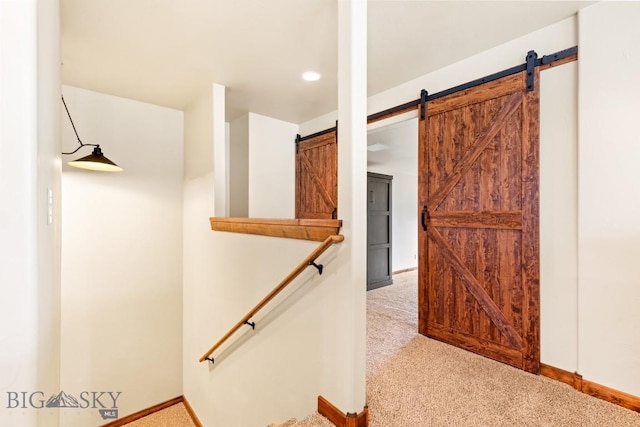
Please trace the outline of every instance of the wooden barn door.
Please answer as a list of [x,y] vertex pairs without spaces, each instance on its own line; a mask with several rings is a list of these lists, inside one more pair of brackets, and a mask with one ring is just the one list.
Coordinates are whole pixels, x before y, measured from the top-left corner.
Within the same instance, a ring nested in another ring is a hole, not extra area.
[[296,218],[311,219],[337,219],[337,134],[336,129],[319,135],[299,140],[296,147],[296,164],[295,195],[296,203],[295,212]]
[[531,372],[539,373],[539,257],[538,216],[538,131],[539,124],[538,97],[538,74],[536,70],[534,91],[527,91],[524,72],[430,101],[426,105],[426,115],[419,125],[420,140],[419,183],[421,224],[419,235],[419,325],[420,333]]

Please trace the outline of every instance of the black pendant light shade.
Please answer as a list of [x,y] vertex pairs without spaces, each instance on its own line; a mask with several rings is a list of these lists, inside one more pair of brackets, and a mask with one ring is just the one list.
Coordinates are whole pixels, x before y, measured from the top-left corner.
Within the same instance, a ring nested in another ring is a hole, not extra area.
[[104,156],[99,146],[95,146],[92,154],[73,161],[68,162],[68,165],[84,169],[109,172],[118,172],[123,170],[123,169]]

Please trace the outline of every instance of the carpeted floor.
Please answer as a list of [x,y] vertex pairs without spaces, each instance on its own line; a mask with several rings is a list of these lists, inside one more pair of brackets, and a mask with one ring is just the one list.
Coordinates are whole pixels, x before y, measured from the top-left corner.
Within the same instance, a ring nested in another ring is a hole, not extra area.
[[367,376],[368,380],[387,362],[395,355],[417,335],[418,321],[417,290],[417,271],[408,272],[394,275],[392,285],[367,292]]
[[417,334],[417,271],[394,275],[394,285],[368,292],[368,354],[367,395],[372,427],[437,426],[448,427],[484,426],[501,427],[523,426],[584,427],[625,427],[640,426],[640,414],[583,394],[564,384],[544,377],[531,374]]
[[[367,395],[371,427],[512,427],[517,426],[556,427],[640,427],[640,414],[583,394],[564,384],[541,376],[536,376],[417,334],[417,271],[394,275],[394,285],[367,292]],[[170,420],[163,414],[172,407],[128,425],[134,427],[193,426],[190,419]],[[302,420],[291,419],[282,423],[271,424],[267,427],[334,427],[328,420],[316,413]],[[175,405],[187,417],[186,410]]]
[[195,425],[191,419],[183,403],[178,403],[178,404],[171,406],[160,411],[149,415],[140,419],[127,424],[126,425],[130,427],[195,427]]

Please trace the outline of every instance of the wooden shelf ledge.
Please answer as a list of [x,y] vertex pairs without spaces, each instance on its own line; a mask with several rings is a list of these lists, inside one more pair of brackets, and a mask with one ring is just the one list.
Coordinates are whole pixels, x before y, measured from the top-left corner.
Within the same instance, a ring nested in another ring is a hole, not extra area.
[[338,234],[342,224],[342,220],[326,219],[268,219],[246,218],[214,217],[210,217],[211,230],[249,234],[262,235],[266,236],[319,241],[323,241],[329,236]]

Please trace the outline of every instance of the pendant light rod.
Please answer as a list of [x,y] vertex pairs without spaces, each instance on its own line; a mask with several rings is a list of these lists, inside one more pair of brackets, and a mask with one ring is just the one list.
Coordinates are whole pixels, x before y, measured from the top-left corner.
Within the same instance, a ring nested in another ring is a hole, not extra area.
[[122,168],[110,160],[103,154],[99,144],[86,144],[82,142],[80,138],[65,101],[63,95],[61,95],[62,101],[78,142],[79,146],[74,150],[70,152],[62,152],[63,155],[70,155],[75,153],[85,146],[90,146],[94,147],[92,154],[73,161],[68,162],[69,165],[78,168],[106,172],[119,172],[123,170]]
[[76,129],[65,101],[63,95],[61,95],[61,98],[67,114],[71,123],[72,127],[77,138],[78,144],[79,142],[79,147],[74,150],[70,152],[62,152],[62,154],[67,155],[73,154],[75,153],[83,147],[86,146],[92,146],[99,147],[99,145],[97,144],[84,144],[81,140]]

